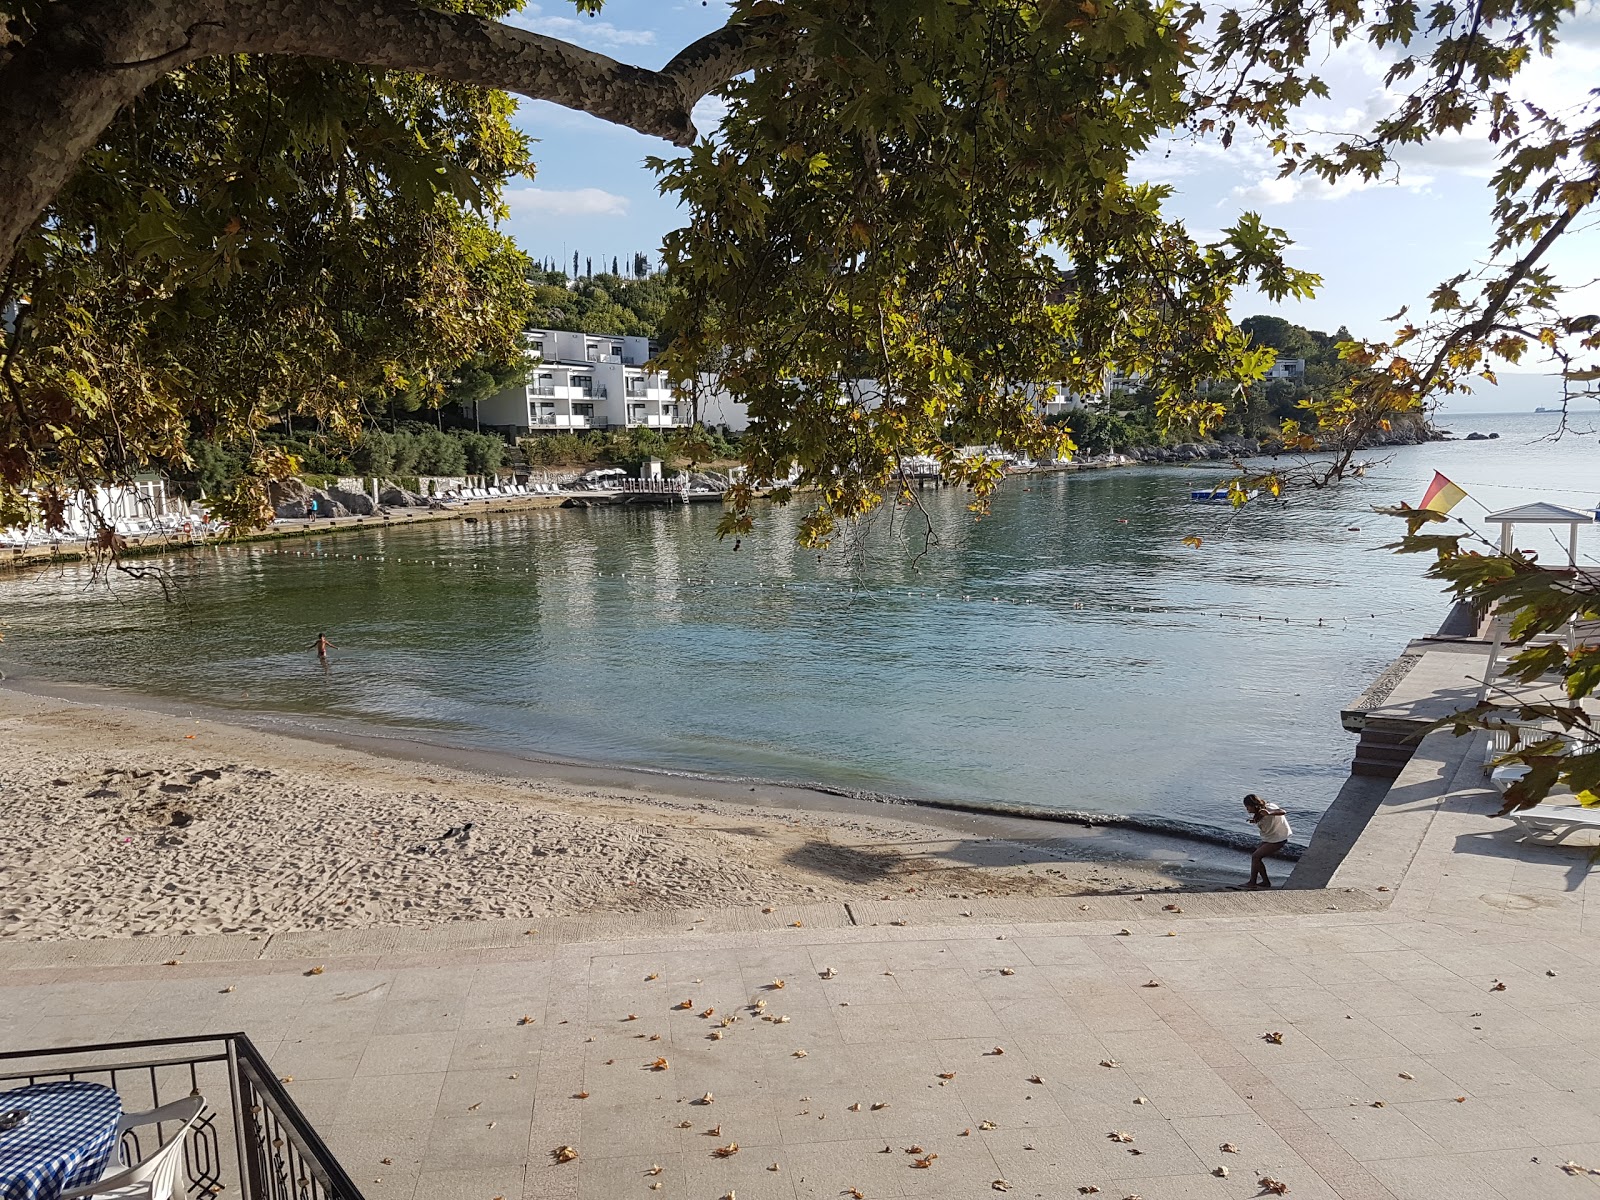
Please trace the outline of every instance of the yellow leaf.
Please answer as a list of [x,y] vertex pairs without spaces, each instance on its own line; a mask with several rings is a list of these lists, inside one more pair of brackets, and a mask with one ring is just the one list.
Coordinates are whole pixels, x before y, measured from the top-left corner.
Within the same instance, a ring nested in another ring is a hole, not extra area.
[[1203,539],[1198,536],[1190,535],[1181,539],[1181,544],[1194,549],[1199,549],[1203,543]]

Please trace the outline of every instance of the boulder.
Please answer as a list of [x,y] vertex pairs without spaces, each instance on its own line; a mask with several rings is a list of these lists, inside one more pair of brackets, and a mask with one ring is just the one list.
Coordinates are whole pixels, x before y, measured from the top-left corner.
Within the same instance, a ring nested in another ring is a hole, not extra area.
[[1488,435],[1475,431],[1467,434],[1465,440],[1474,441],[1489,440]]
[[380,489],[379,496],[381,504],[391,507],[425,507],[428,502],[426,497],[391,484]]
[[333,515],[369,515],[375,512],[377,507],[370,496],[363,492],[334,487],[327,489],[324,493],[336,508],[342,508],[344,512],[337,512]]
[[298,477],[284,480],[273,480],[268,483],[268,498],[276,516],[280,518],[300,519],[308,515],[308,501],[312,490]]

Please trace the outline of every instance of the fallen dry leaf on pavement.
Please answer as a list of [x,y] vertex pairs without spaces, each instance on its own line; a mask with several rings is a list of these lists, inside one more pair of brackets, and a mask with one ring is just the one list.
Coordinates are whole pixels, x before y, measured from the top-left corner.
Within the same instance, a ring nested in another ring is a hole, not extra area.
[[913,1168],[922,1169],[930,1168],[934,1160],[938,1158],[938,1154],[934,1153],[914,1160],[911,1165]]
[[779,978],[781,979],[775,979],[768,985],[771,990],[783,990],[786,986],[786,980]]
[[714,1015],[716,1009],[709,1007],[698,1015],[703,1019],[707,1019]]
[[664,1057],[660,1057],[645,1065],[650,1069],[657,1071],[664,1071],[669,1069],[670,1065],[668,1060]]
[[1106,1068],[1115,1068],[1120,1066],[1120,1062],[1118,1060],[1110,1059],[1100,1060],[1099,1065]]
[[1228,1167],[1224,1166],[1219,1166],[1213,1169],[1212,1174],[1220,1178],[1227,1178],[1230,1172]]
[[803,1049],[798,1049],[792,1052],[792,1057],[801,1058],[807,1057],[807,1051]]
[[715,1157],[724,1158],[730,1157],[738,1153],[740,1148],[737,1142],[731,1142],[726,1145],[715,1148],[712,1152]]
[[1398,1077],[1403,1080],[1414,1080],[1414,1075],[1403,1071],[1398,1073]]
[[1085,1195],[1097,1194],[1101,1190],[1096,1186],[1091,1184],[1079,1186],[1077,1190],[1080,1194]]
[[552,1151],[552,1155],[557,1163],[567,1163],[578,1159],[579,1155],[577,1150],[569,1145],[562,1145]]
[[306,976],[317,976],[324,973],[324,968],[321,964],[308,969],[305,973]]
[[653,981],[659,979],[659,973],[653,972],[648,974],[644,977],[646,981]]
[[1280,1031],[1271,1031],[1262,1035],[1262,1039],[1273,1044],[1283,1044],[1284,1038],[1284,1034]]
[[1004,1048],[996,1046],[989,1053],[990,1056],[1000,1056],[1005,1054]]
[[711,1105],[714,1101],[714,1094],[708,1090],[700,1099],[697,1103],[703,1105]]
[[1286,1195],[1290,1190],[1287,1184],[1269,1176],[1265,1176],[1258,1179],[1257,1184],[1264,1192],[1276,1195]]
[[908,1155],[921,1155],[927,1152],[921,1145],[914,1145],[905,1149],[904,1152]]
[[854,1200],[865,1200],[864,1193],[858,1188],[852,1187],[845,1190],[842,1194],[850,1197]]
[[687,1129],[692,1128],[692,1122],[688,1121],[681,1121],[678,1126],[679,1129]]
[[860,1112],[862,1109],[861,1103],[857,1102],[848,1106],[848,1111],[855,1112]]
[[1240,1152],[1236,1145],[1226,1142],[1220,1145],[1219,1150],[1225,1153],[1236,1154]]
[[999,974],[1003,976],[1014,976],[1016,973],[1014,969],[1008,967],[1006,968],[1001,968]]
[[1144,988],[1157,988],[1162,985],[1156,980],[1151,980],[1142,985]]
[[993,1180],[990,1187],[994,1190],[1004,1192],[1010,1190],[1010,1184],[1004,1178]]
[[689,1010],[694,1007],[694,1003],[692,999],[685,999],[673,1007],[679,1010]]
[[1124,1131],[1112,1131],[1107,1134],[1107,1137],[1114,1142],[1123,1143],[1132,1143],[1134,1139],[1133,1135]]
[[648,1176],[657,1176],[661,1174],[664,1169],[658,1164],[654,1164],[644,1173]]
[[827,966],[819,973],[821,978],[828,979],[835,978],[837,973],[835,971],[831,966]]
[[990,1131],[996,1129],[997,1125],[993,1121],[987,1120],[981,1120],[978,1128],[983,1131]]
[[530,1025],[535,1023],[535,1018],[530,1015],[524,1015],[519,1020],[517,1024],[523,1026]]
[[946,1073],[939,1073],[938,1078],[945,1080],[952,1080],[956,1078],[956,1073],[952,1072]]
[[875,1102],[871,1104],[871,1111],[878,1111],[890,1107],[889,1102]]
[[1028,1077],[1027,1081],[1034,1084],[1042,1085],[1044,1082],[1041,1076],[1036,1074]]

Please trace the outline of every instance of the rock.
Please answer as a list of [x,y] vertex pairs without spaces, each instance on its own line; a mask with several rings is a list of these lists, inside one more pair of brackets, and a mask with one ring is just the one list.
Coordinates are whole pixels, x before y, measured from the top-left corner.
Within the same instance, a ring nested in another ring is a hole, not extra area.
[[418,494],[391,484],[380,489],[379,498],[381,504],[391,507],[425,507],[428,503],[428,499]]
[[1492,440],[1498,439],[1501,435],[1497,432],[1491,432],[1488,436],[1489,439]]
[[1487,435],[1474,431],[1467,434],[1465,440],[1472,441],[1476,441],[1489,440]]
[[325,494],[333,504],[343,507],[346,511],[335,515],[369,515],[375,512],[377,507],[370,495],[363,492],[342,489],[336,487],[327,489]]
[[274,509],[275,515],[281,518],[299,519],[308,516],[311,490],[303,481],[297,478],[270,481],[268,485],[268,498]]

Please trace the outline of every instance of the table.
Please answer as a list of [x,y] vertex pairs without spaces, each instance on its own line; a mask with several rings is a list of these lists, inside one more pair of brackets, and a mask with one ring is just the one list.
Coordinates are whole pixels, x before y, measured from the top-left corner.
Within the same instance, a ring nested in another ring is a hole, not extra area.
[[0,1112],[26,1108],[31,1114],[23,1124],[0,1135],[0,1200],[56,1200],[64,1190],[100,1180],[117,1141],[117,1126],[122,1110],[120,1096],[108,1086],[81,1081],[59,1081],[32,1085],[0,1093]]

